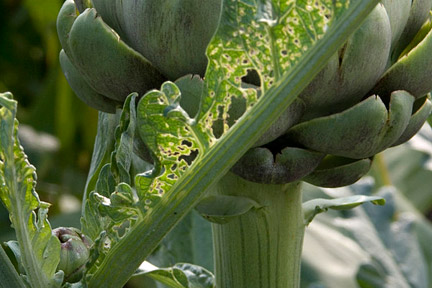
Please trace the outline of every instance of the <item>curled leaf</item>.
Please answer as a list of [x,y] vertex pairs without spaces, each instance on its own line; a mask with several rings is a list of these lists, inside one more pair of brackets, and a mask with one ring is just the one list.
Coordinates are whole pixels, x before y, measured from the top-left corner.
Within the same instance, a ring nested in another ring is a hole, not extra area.
[[372,196],[356,195],[354,196],[346,197],[334,199],[316,199],[310,200],[303,204],[303,208],[304,214],[305,224],[309,224],[317,214],[325,212],[329,209],[340,210],[345,210],[354,208],[366,202],[370,202],[376,205],[384,205],[385,201],[383,197]]

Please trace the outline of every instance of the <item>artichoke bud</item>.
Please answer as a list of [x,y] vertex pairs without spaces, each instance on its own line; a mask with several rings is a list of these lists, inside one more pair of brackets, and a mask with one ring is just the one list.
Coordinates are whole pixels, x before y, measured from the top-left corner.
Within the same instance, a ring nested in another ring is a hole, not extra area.
[[78,229],[72,227],[68,228],[60,227],[52,231],[53,235],[59,239],[61,244],[60,261],[57,267],[57,271],[62,270],[65,275],[65,281],[72,283],[77,282],[81,279],[87,260],[89,259],[90,249],[92,241],[88,237],[81,233]]

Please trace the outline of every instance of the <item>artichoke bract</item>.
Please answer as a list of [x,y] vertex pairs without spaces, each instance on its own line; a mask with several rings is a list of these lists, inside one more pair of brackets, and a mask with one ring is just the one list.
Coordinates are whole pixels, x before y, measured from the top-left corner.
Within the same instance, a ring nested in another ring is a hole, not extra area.
[[74,92],[87,104],[99,110],[114,113],[116,106],[121,104],[130,93],[137,92],[142,95],[149,90],[159,87],[166,80],[175,80],[187,74],[197,74],[203,76],[207,65],[205,50],[218,25],[221,7],[221,0],[201,1],[197,0],[125,1],[77,1],[67,0],[60,11],[57,22],[59,38],[64,51],[60,59],[62,68]]
[[[231,171],[247,180],[267,184],[280,184],[301,180],[320,186],[333,187],[347,185],[356,181],[369,170],[373,156],[389,147],[405,142],[417,132],[430,114],[432,107],[429,93],[432,89],[432,33],[431,14],[432,2],[428,0],[382,0],[361,26],[328,62],[326,66],[312,81],[289,108],[235,165]],[[181,105],[192,118],[199,109],[207,61],[205,50],[218,25],[223,0],[183,0],[137,1],[67,0],[60,11],[57,24],[63,50],[60,59],[65,75],[78,97],[91,106],[102,111],[113,112],[132,91],[142,95],[148,90],[159,87],[166,80],[175,81],[182,92]],[[229,124],[233,125],[244,111],[244,102],[233,101],[229,109]],[[251,72],[242,79],[244,87],[256,88],[259,96],[261,82],[257,73]],[[216,124],[213,129],[215,135],[221,135]]]

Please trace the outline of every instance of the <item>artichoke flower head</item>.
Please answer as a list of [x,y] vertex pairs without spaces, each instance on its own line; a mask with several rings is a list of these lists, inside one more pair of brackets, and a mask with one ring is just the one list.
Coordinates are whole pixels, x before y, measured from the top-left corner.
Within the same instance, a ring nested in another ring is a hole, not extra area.
[[221,8],[221,0],[201,1],[197,0],[121,1],[107,1],[103,0],[79,1],[67,0],[60,11],[57,22],[58,33],[63,49],[60,56],[61,66],[70,85],[79,98],[92,107],[105,112],[114,112],[116,106],[121,105],[129,93],[136,92],[142,95],[149,90],[159,87],[166,80],[174,81],[184,75],[195,74],[203,76],[207,65],[205,50],[218,25]]
[[371,13],[360,27],[329,61],[327,65],[312,81],[288,110],[256,144],[236,164],[232,169],[234,173],[250,181],[269,184],[280,184],[301,180],[323,187],[337,187],[352,184],[368,172],[374,155],[388,148],[405,142],[417,132],[431,113],[432,106],[429,93],[432,89],[432,47],[431,14],[432,1],[425,0],[383,0]]

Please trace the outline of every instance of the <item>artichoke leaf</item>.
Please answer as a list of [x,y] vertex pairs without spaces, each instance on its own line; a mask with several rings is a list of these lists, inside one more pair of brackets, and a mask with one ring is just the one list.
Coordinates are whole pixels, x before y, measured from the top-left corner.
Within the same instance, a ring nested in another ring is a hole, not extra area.
[[132,277],[147,276],[166,285],[173,288],[215,288],[214,277],[212,273],[204,268],[199,266],[187,263],[178,263],[171,267],[167,268],[160,268],[154,265],[149,262],[145,261]]
[[17,136],[18,128],[18,122],[16,118],[17,102],[13,100],[12,93],[0,93],[0,173],[0,199],[9,213],[11,222],[15,230],[20,249],[22,251],[20,259],[26,275],[24,279],[38,287],[60,287],[64,276],[63,271],[55,272],[60,259],[60,242],[51,233],[51,228],[47,218],[49,203],[40,201],[35,189],[36,183],[36,176],[35,167],[29,163]]
[[[155,179],[149,178],[149,173],[144,173],[138,174],[135,179],[142,192],[153,197],[161,196],[166,191],[183,175],[190,164],[190,162],[198,157],[207,150],[207,145],[206,141],[210,140],[201,127],[195,124],[194,119],[190,118],[188,114],[180,105],[182,93],[178,86],[171,82],[165,82],[162,86],[160,91],[156,90],[149,92],[142,97],[138,104],[137,111],[137,120],[139,134],[147,146],[152,152],[155,163],[154,175],[159,177]],[[144,190],[144,186],[150,189],[148,191]]]
[[[265,95],[266,91],[287,71],[298,61],[307,49],[316,43],[330,23],[330,19],[322,16],[327,14],[337,13],[333,9],[345,9],[348,3],[343,0],[337,8],[325,0],[320,6],[317,1],[313,6],[306,2],[278,4],[273,1],[266,0],[255,3],[241,2],[226,2],[223,6],[223,15],[229,15],[238,10],[238,15],[234,17],[222,17],[219,28],[207,50],[210,59],[206,74],[207,79],[201,112],[199,118],[205,118],[209,125],[221,122],[222,132],[217,135],[224,134],[232,125],[231,107],[236,102],[236,98],[244,98],[246,111],[256,102],[260,95]],[[260,80],[260,86],[257,90],[250,87],[243,87],[242,77],[246,76],[251,71],[256,71]],[[269,142],[280,135],[271,135]],[[283,129],[274,129],[280,133],[284,133]],[[289,127],[278,125],[284,128]],[[294,115],[299,113],[290,113]]]
[[319,198],[307,201],[308,202],[303,203],[303,207],[305,223],[306,225],[310,223],[316,215],[320,213],[325,212],[329,209],[340,210],[345,210],[354,208],[366,202],[370,202],[376,205],[385,205],[385,199],[381,197],[377,196],[354,195],[356,196],[345,197],[333,199],[321,199]]
[[13,264],[13,263],[1,245],[0,246],[0,279],[2,279],[0,283],[0,287],[3,288],[7,288],[11,287],[22,288],[26,287],[23,281],[18,274]]

